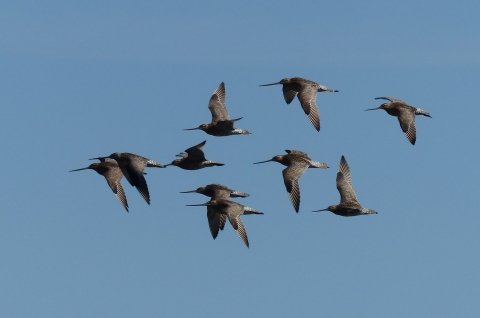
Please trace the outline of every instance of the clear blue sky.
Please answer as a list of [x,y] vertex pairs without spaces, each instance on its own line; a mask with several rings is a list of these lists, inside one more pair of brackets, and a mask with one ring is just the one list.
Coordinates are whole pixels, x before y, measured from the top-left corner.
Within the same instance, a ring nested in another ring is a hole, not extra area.
[[[479,190],[479,157],[480,5],[474,1],[405,1],[264,1],[186,1],[130,3],[126,1],[82,2],[45,1],[1,2],[0,7],[0,70],[1,100],[0,133],[2,182],[0,186],[0,317],[471,317],[479,315],[480,211],[475,203]],[[151,207],[123,180],[131,212],[126,214],[102,178],[93,171],[67,172],[90,164],[89,158],[130,151],[166,164],[174,159],[176,154],[204,140],[206,157],[226,165],[191,172],[174,167],[147,170]],[[184,206],[208,201],[207,196],[178,193],[211,183],[221,183],[252,196],[236,201],[266,213],[242,217],[251,243],[248,250],[228,223],[215,241],[209,233],[205,208]],[[286,193],[279,163],[251,164],[284,153],[285,148],[300,150],[331,167],[327,170],[309,169],[300,180],[301,196],[300,214],[295,213]],[[286,105],[279,86],[259,87],[295,75],[338,89],[339,93],[318,93],[317,100],[321,116],[321,133],[316,132],[301,109],[297,99]],[[199,131],[182,131],[209,122],[208,99],[222,80],[226,87],[226,102],[231,118],[244,117],[236,126],[251,131],[253,135],[216,138]],[[334,180],[341,155],[346,156],[360,203],[380,214],[348,218],[312,211],[340,202]],[[430,112],[433,118],[417,117],[417,144],[413,147],[401,132],[397,119],[381,111],[367,112],[363,110],[379,106],[378,96],[393,96]]]

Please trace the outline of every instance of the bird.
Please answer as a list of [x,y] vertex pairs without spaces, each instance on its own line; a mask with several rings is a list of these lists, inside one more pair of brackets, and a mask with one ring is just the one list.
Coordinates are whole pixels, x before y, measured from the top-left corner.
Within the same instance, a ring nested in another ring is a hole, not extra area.
[[[209,185],[202,187],[197,188],[196,190],[180,192],[181,193],[199,193],[212,198],[214,200],[227,200],[231,197],[240,197],[244,198],[249,196],[249,194],[230,189],[224,185],[218,184],[209,184]],[[228,215],[224,214],[216,213],[213,207],[207,206],[207,217],[209,221],[209,225],[212,236],[214,239],[217,237],[219,229],[223,231],[227,216]]]
[[111,189],[116,196],[119,202],[120,202],[127,212],[129,212],[128,202],[122,186],[121,181],[123,174],[117,163],[113,160],[107,160],[102,158],[99,163],[92,163],[87,167],[79,169],[71,170],[70,172],[85,170],[90,169],[95,171],[99,174],[105,177],[106,180]]
[[125,153],[114,152],[110,156],[104,157],[93,158],[90,160],[98,159],[100,160],[108,158],[112,159],[116,161],[123,174],[130,184],[135,187],[147,203],[150,205],[150,197],[147,184],[144,175],[144,168],[149,167],[165,168],[165,166],[150,159],[135,154],[124,152]]
[[229,118],[228,112],[225,103],[225,86],[223,81],[215,91],[211,97],[209,103],[208,107],[211,113],[212,117],[211,123],[207,124],[202,124],[196,128],[184,129],[185,130],[202,130],[208,134],[219,137],[222,136],[226,136],[243,134],[247,135],[251,133],[247,130],[243,130],[238,128],[234,128],[234,122],[235,122],[243,118],[243,117],[231,120]]
[[408,105],[403,101],[399,99],[388,97],[377,97],[376,100],[381,99],[390,101],[390,103],[382,103],[379,107],[370,109],[366,109],[366,111],[372,110],[383,109],[390,115],[397,117],[401,128],[405,135],[412,145],[415,145],[416,138],[415,115],[421,115],[432,118],[431,117],[430,113],[419,108]]
[[286,166],[288,167],[282,171],[283,175],[284,183],[290,199],[295,210],[298,214],[300,203],[300,190],[298,182],[299,178],[303,175],[307,168],[320,168],[324,169],[329,168],[326,163],[323,163],[311,160],[307,153],[295,150],[285,150],[288,155],[278,155],[269,160],[253,163],[257,164],[274,161]]
[[282,90],[286,103],[290,104],[298,92],[298,98],[305,113],[310,121],[317,131],[320,131],[320,117],[316,102],[316,98],[317,92],[321,92],[325,91],[332,92],[338,92],[338,90],[332,89],[312,81],[298,77],[292,78],[285,78],[275,83],[259,85],[262,86],[268,86],[282,84],[283,86]]
[[186,154],[182,153],[175,155],[182,158],[174,160],[169,164],[165,165],[166,166],[174,165],[186,170],[196,170],[201,169],[207,167],[218,166],[222,166],[225,164],[212,161],[206,159],[202,148],[205,144],[206,140],[199,144],[189,148],[185,150]]
[[249,196],[249,194],[230,189],[224,185],[218,184],[209,184],[203,187],[200,187],[195,190],[180,192],[181,193],[199,193],[204,195],[210,197],[215,200],[220,199],[224,199],[228,200],[231,197],[240,197],[244,198]]
[[312,212],[326,211],[330,211],[337,215],[344,216],[353,216],[369,214],[378,214],[376,211],[365,208],[361,206],[357,199],[351,180],[351,176],[349,167],[343,155],[342,155],[339,166],[336,179],[337,188],[340,194],[341,200],[338,205],[331,205],[325,209],[313,211]]
[[215,239],[218,233],[219,229],[223,229],[225,222],[220,223],[220,215],[226,215],[230,223],[247,247],[249,247],[249,242],[245,228],[241,220],[241,216],[244,214],[265,214],[251,208],[235,202],[223,199],[213,200],[214,199],[202,204],[186,205],[189,206],[207,206],[207,216],[212,237]]

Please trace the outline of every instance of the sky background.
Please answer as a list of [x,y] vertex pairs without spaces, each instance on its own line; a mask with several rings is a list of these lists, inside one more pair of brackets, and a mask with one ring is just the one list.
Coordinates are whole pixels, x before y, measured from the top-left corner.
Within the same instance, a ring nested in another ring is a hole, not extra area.
[[[247,1],[239,2],[217,1],[133,2],[125,1],[5,1],[0,3],[0,77],[1,95],[0,142],[3,181],[0,185],[0,317],[471,317],[480,315],[480,257],[478,195],[480,44],[480,4],[476,1],[404,1]],[[93,171],[67,172],[90,165],[89,158],[120,152],[132,152],[165,164],[172,161],[176,154],[205,140],[205,156],[226,165],[188,172],[177,167],[145,170],[152,202],[149,207],[133,187],[123,180],[131,212],[126,214],[102,177]],[[251,245],[247,249],[229,223],[214,241],[209,233],[205,207],[184,206],[209,201],[204,195],[178,193],[216,182],[251,195],[235,201],[266,213],[242,217]],[[321,117],[321,132],[315,132],[296,99],[289,106],[284,102],[280,86],[258,86],[297,76],[309,79],[340,91],[316,95]],[[331,169],[308,169],[300,180],[301,204],[297,215],[290,202],[281,177],[284,166],[277,163],[251,164],[284,153],[285,148],[306,151],[313,160],[326,162]],[[226,88],[226,102],[231,118],[244,117],[235,126],[253,132],[247,136],[213,137],[201,131],[182,131],[211,121],[207,106],[211,95],[223,80]],[[380,214],[347,218],[327,212],[311,213],[340,201],[334,180],[342,154],[350,166],[353,185],[361,204]],[[417,142],[413,147],[403,134],[396,119],[383,111],[367,112],[363,110],[379,106],[378,96],[396,97],[430,112],[433,118],[416,116]]]

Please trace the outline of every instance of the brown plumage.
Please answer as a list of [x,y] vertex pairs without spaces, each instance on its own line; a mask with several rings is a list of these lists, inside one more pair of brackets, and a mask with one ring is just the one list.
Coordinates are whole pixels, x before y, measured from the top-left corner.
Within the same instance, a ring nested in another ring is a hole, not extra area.
[[189,205],[186,206],[207,206],[207,214],[209,221],[210,230],[213,237],[215,239],[220,228],[223,230],[223,226],[225,222],[221,226],[219,215],[226,215],[234,229],[248,248],[250,246],[245,228],[241,220],[241,216],[244,214],[263,214],[263,213],[235,202],[223,199],[213,200],[213,199],[203,204]]
[[317,131],[320,131],[320,117],[316,102],[316,98],[317,92],[329,91],[330,92],[338,92],[338,91],[309,80],[297,77],[292,78],[285,78],[278,82],[269,84],[259,85],[262,86],[268,86],[282,84],[283,86],[282,90],[286,103],[289,105],[298,93],[298,98],[305,113],[310,121]]
[[379,97],[374,99],[380,99],[389,100],[391,103],[382,103],[379,107],[365,110],[367,111],[371,110],[384,109],[389,115],[397,117],[401,128],[405,135],[412,145],[415,145],[416,138],[415,115],[421,115],[426,116],[431,118],[430,113],[418,108],[408,105],[402,100],[389,97]]
[[203,124],[196,128],[186,129],[184,130],[202,130],[211,135],[216,136],[225,136],[241,134],[251,134],[247,130],[243,130],[238,128],[234,128],[234,122],[235,122],[243,118],[239,118],[231,120],[229,118],[228,112],[225,103],[225,87],[223,81],[215,91],[211,97],[209,103],[208,107],[211,113],[212,117],[211,123],[207,124]]
[[278,155],[269,160],[253,163],[256,164],[274,161],[286,166],[288,167],[282,171],[283,175],[284,183],[290,199],[295,210],[298,214],[300,203],[300,191],[298,181],[299,179],[308,168],[320,168],[324,169],[328,168],[327,164],[311,160],[307,154],[303,152],[294,150],[285,150],[288,155]]
[[165,165],[166,166],[174,165],[186,170],[196,170],[201,169],[206,167],[217,166],[223,166],[224,164],[212,161],[206,159],[202,148],[205,144],[206,140],[201,143],[185,150],[186,154],[182,153],[176,155],[182,158],[174,160],[169,164]]
[[95,159],[103,159],[107,158],[114,159],[117,163],[123,174],[130,184],[135,187],[147,203],[150,204],[150,197],[147,184],[144,175],[144,169],[147,167],[155,167],[162,168],[166,167],[161,164],[149,159],[135,154],[129,153],[120,153],[116,152],[106,157],[92,158]]
[[102,158],[100,163],[93,163],[87,167],[79,169],[71,170],[71,172],[90,169],[95,171],[100,175],[104,176],[109,186],[113,192],[116,196],[118,200],[126,210],[128,213],[128,205],[125,193],[121,184],[121,180],[124,175],[116,162],[112,160],[106,160]]
[[313,212],[326,211],[330,211],[337,215],[346,216],[354,216],[368,214],[377,214],[377,212],[373,210],[368,209],[361,206],[357,199],[351,180],[351,176],[349,167],[343,155],[340,161],[339,168],[336,179],[336,185],[341,197],[341,200],[339,204],[330,206],[325,209],[313,211]]
[[[195,190],[187,191],[180,193],[199,193],[212,198],[214,200],[227,200],[231,197],[248,197],[249,194],[230,189],[224,185],[218,184],[210,184],[204,187],[200,187]],[[211,233],[214,239],[217,237],[219,230],[223,230],[227,218],[226,214],[217,213],[215,209],[210,206],[207,206],[207,216]]]

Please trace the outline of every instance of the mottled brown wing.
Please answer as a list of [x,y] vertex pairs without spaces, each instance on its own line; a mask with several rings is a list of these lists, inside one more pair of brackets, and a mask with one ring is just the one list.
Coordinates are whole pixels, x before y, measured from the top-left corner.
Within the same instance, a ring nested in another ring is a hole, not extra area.
[[144,175],[144,170],[147,164],[148,159],[144,158],[140,156],[137,156],[130,160],[129,160],[128,164],[124,168],[127,173],[123,173],[132,186],[135,186],[138,191],[147,203],[150,204],[150,198],[147,184]]
[[105,178],[108,184],[116,196],[119,201],[126,210],[128,213],[128,203],[123,188],[121,184],[121,178],[123,177],[123,173],[121,172],[120,168],[110,168],[104,175]]
[[309,85],[305,85],[299,93],[298,98],[301,104],[302,108],[310,121],[317,131],[320,131],[320,117],[318,109],[316,103],[317,88]]
[[284,98],[287,104],[290,104],[293,100],[295,97],[297,93],[293,88],[293,86],[288,84],[283,84],[282,90],[283,92]]
[[188,158],[194,161],[202,161],[202,162],[206,160],[205,157],[204,153],[202,149],[206,142],[206,139],[205,141],[195,146],[189,148],[184,151],[188,154]]
[[336,179],[337,188],[340,194],[341,198],[341,203],[352,202],[358,203],[355,192],[353,186],[351,182],[351,176],[349,167],[343,155],[340,162],[339,168]]
[[222,199],[224,200],[228,200],[230,197],[231,190],[227,189],[229,188],[223,189],[215,188],[212,190],[213,192],[212,200],[218,200]]
[[234,128],[234,122],[229,120],[225,120],[223,121],[219,121],[216,123],[216,127],[221,130],[233,130]]
[[416,141],[415,115],[414,111],[408,108],[400,108],[399,111],[398,119],[401,128],[408,140],[414,145]]
[[249,244],[247,234],[244,226],[241,220],[240,215],[234,216],[228,215],[229,220],[232,226],[235,230],[239,236],[246,245],[248,248],[249,246]]
[[406,104],[405,102],[399,99],[394,98],[390,97],[379,97],[375,98],[376,100],[380,99],[387,100],[392,102],[396,102]]
[[229,120],[229,115],[225,103],[225,87],[223,81],[215,91],[211,97],[208,107],[212,115],[212,123],[217,123],[215,122]]
[[207,215],[210,231],[214,240],[217,237],[219,230],[223,230],[226,220],[227,216],[224,214],[216,213],[214,208],[210,206],[207,206]]
[[293,162],[292,164],[282,171],[283,175],[284,183],[290,199],[294,208],[297,213],[299,212],[300,198],[300,191],[298,181],[299,179],[307,169],[309,165],[305,162],[301,161],[302,162]]

